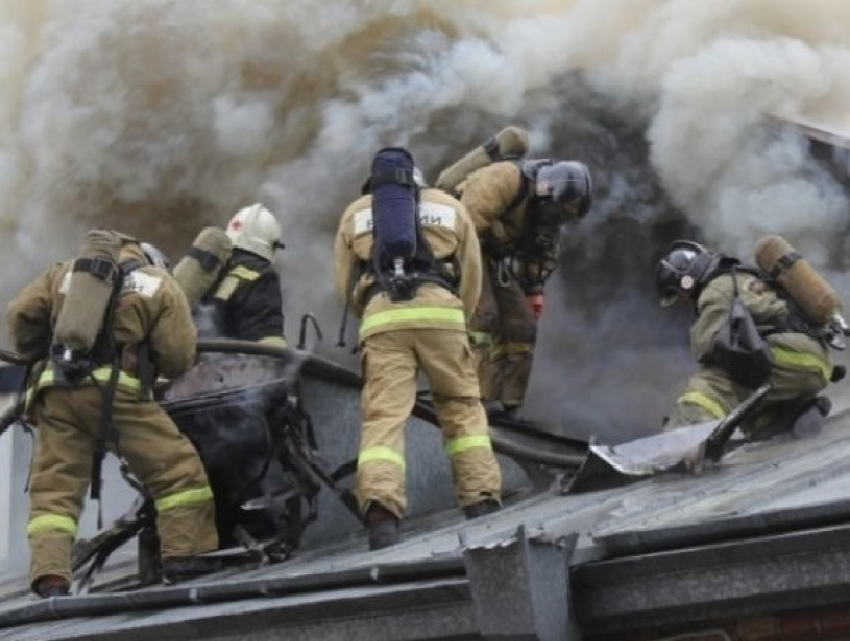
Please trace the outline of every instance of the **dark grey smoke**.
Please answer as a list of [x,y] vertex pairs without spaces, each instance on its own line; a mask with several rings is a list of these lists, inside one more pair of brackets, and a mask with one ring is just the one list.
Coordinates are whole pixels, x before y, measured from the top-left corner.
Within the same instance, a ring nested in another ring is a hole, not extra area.
[[720,249],[746,253],[763,230],[784,233],[819,265],[832,264],[835,287],[847,292],[847,197],[834,177],[813,168],[808,147],[799,137],[766,135],[765,113],[807,117],[845,127],[850,94],[850,41],[845,0],[737,0],[695,3],[691,0],[460,0],[450,3],[428,0],[259,3],[223,0],[210,12],[202,0],[82,0],[57,3],[44,0],[4,0],[0,5],[0,178],[6,299],[26,280],[75,248],[82,232],[95,225],[141,234],[177,257],[204,224],[222,224],[239,206],[260,199],[280,217],[289,247],[281,258],[290,341],[301,312],[316,312],[325,330],[325,352],[356,364],[350,353],[332,349],[341,304],[332,293],[331,241],[342,207],[355,196],[374,150],[384,144],[408,144],[429,176],[507,123],[529,126],[534,154],[579,158],[593,166],[600,192],[589,220],[567,233],[561,272],[552,279],[531,394],[534,407],[575,433],[623,435],[657,427],[691,363],[685,351],[687,313],[661,314],[652,301],[651,269],[655,251],[681,232],[669,200]]

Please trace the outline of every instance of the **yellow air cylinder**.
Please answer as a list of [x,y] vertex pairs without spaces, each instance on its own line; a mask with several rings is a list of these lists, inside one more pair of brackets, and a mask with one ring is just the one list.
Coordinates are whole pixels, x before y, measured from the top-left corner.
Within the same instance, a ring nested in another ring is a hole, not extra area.
[[781,287],[786,291],[809,321],[821,325],[828,324],[836,313],[840,311],[842,306],[840,298],[836,292],[812,266],[809,262],[798,253],[788,241],[777,235],[770,235],[760,239],[755,246],[755,257],[759,268],[776,279]]
[[193,242],[188,254],[181,259],[173,270],[173,276],[186,295],[190,306],[194,308],[219,279],[222,269],[229,262],[232,252],[232,242],[224,231],[216,227],[207,227],[200,232]]
[[92,230],[85,236],[72,269],[61,287],[65,297],[54,327],[53,345],[78,353],[86,353],[93,348],[99,333],[118,278],[118,257],[123,242],[121,237],[110,231]]
[[493,163],[512,157],[522,157],[528,152],[529,140],[527,130],[514,126],[508,126],[468,153],[459,160],[442,171],[439,175],[435,186],[457,196],[457,186],[472,172]]

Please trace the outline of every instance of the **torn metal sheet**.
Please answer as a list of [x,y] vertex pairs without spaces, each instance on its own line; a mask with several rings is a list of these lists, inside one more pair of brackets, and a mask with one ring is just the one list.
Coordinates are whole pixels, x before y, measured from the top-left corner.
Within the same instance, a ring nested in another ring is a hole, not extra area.
[[590,444],[588,455],[575,476],[565,478],[561,494],[575,494],[621,487],[659,473],[688,470],[683,452],[696,453],[720,422],[713,421],[616,445]]
[[606,462],[618,473],[634,476],[646,476],[669,471],[683,463],[686,453],[694,452],[712,433],[721,422],[718,420],[685,427],[618,445],[610,445],[590,444],[590,451]]
[[718,462],[728,447],[729,441],[737,427],[753,415],[771,389],[770,383],[760,387],[722,419],[682,427],[662,433],[617,445],[591,444],[589,454],[576,475],[562,491],[567,494],[604,489],[623,485],[639,478],[672,471],[700,473],[707,461]]

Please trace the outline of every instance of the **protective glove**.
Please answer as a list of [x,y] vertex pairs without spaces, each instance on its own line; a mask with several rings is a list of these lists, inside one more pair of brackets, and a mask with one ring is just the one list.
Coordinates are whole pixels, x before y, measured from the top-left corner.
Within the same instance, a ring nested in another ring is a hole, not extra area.
[[539,320],[543,313],[544,305],[544,296],[541,294],[534,294],[526,296],[530,311],[535,321]]

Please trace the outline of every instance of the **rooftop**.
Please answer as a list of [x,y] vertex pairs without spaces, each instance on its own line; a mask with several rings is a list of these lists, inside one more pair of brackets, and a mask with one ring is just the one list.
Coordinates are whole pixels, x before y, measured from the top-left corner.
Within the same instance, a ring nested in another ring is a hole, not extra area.
[[[557,488],[513,498],[501,513],[469,523],[454,508],[424,512],[404,523],[402,543],[394,548],[369,553],[360,531],[305,547],[286,563],[261,567],[240,566],[186,585],[94,593],[70,599],[42,601],[15,595],[7,583],[0,609],[0,638],[18,641],[141,639],[156,633],[170,639],[271,639],[294,633],[310,639],[392,639],[487,638],[510,629],[532,631],[540,638],[591,638],[650,626],[703,620],[722,615],[755,613],[766,608],[829,604],[845,598],[850,577],[850,403],[840,398],[823,433],[813,440],[781,440],[741,446],[700,476],[666,474],[606,490],[567,495]],[[101,581],[115,581],[129,566],[118,564]],[[569,610],[574,624],[562,617]]]

